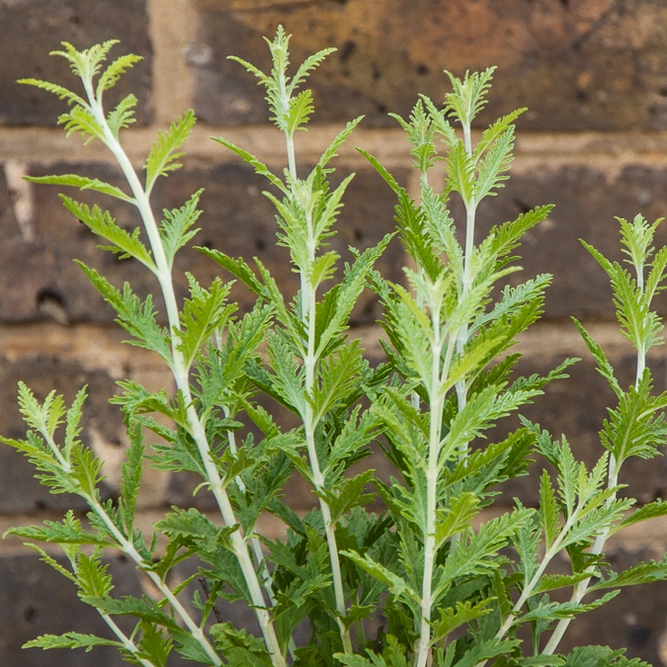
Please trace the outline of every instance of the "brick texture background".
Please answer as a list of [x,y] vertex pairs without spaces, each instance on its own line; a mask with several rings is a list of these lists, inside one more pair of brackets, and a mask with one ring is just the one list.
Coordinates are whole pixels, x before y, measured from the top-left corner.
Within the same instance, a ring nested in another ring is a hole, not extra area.
[[[343,122],[362,113],[366,118],[337,162],[338,177],[357,172],[346,201],[336,248],[370,246],[392,228],[393,205],[385,184],[352,148],[360,144],[382,159],[408,188],[416,185],[406,146],[387,111],[408,115],[420,91],[440,102],[447,88],[444,67],[456,74],[498,64],[492,96],[480,124],[522,105],[529,109],[518,122],[517,153],[510,182],[498,197],[480,206],[480,226],[488,228],[538,204],[556,203],[552,216],[525,239],[523,267],[529,275],[548,270],[554,274],[544,319],[521,343],[525,372],[544,371],[570,355],[585,359],[533,406],[529,415],[557,434],[564,433],[587,462],[597,457],[597,437],[609,396],[568,319],[571,314],[585,321],[630,382],[633,357],[617,331],[605,276],[577,240],[584,238],[612,257],[619,257],[616,216],[631,217],[641,211],[651,221],[667,212],[667,5],[655,0],[435,0],[420,3],[399,0],[0,0],[0,323],[0,433],[17,438],[23,431],[15,400],[17,380],[25,380],[41,397],[54,387],[70,400],[82,383],[90,386],[85,438],[106,461],[105,495],[114,494],[125,443],[120,416],[107,402],[116,380],[129,376],[151,387],[171,387],[168,374],[152,356],[123,345],[111,312],[71,261],[78,257],[117,282],[129,279],[141,294],[156,291],[147,273],[96,249],[96,238],[64,212],[52,187],[28,185],[20,176],[79,171],[120,184],[120,174],[100,146],[66,139],[54,124],[64,105],[48,94],[13,83],[30,76],[71,83],[65,64],[46,55],[67,40],[81,48],[112,37],[145,59],[120,85],[118,95],[132,90],[140,99],[138,121],[124,136],[131,157],[140,165],[157,131],[188,108],[194,108],[200,122],[188,145],[185,167],[155,188],[156,209],[176,207],[203,186],[200,243],[246,257],[260,256],[288,293],[296,288],[283,249],[275,247],[273,212],[261,192],[264,183],[208,137],[222,134],[279,168],[283,162],[281,138],[267,123],[262,90],[228,55],[233,53],[266,68],[268,53],[260,36],[272,34],[280,22],[292,35],[293,63],[329,44],[338,48],[312,79],[317,112],[311,132],[299,137],[301,164],[314,161]],[[20,644],[39,633],[64,631],[103,632],[99,619],[78,601],[68,583],[13,538],[0,543],[0,664],[45,667],[121,664],[115,654],[21,651]],[[574,624],[566,642],[606,643],[660,666],[667,665],[667,599],[665,585],[626,591],[609,605]],[[52,517],[76,500],[48,494],[32,477],[30,467],[11,450],[0,448],[0,528]],[[616,536],[610,544],[610,562],[625,567],[640,558],[660,558],[667,548],[667,523],[657,521],[642,530]],[[141,500],[141,519],[147,526],[167,505],[192,503],[192,480],[150,471]],[[629,464],[624,481],[643,503],[666,495],[667,465],[661,460]],[[354,314],[357,330],[372,351],[377,349],[376,304],[366,296]],[[119,558],[111,562],[119,592],[151,591],[128,563]],[[216,266],[193,251],[182,252],[175,274],[190,270],[205,282],[216,274]],[[395,242],[379,265],[386,276],[400,280],[401,247]],[[666,389],[667,360],[659,349],[650,360],[659,390]],[[530,478],[507,489],[507,500],[520,493],[527,503],[537,497]],[[314,498],[297,482],[289,492],[297,508],[308,508]],[[127,209],[111,201],[111,211],[125,227],[137,224]],[[268,520],[263,529],[274,535],[280,528]],[[211,505],[203,494],[196,503],[206,509]],[[667,243],[667,225],[657,241]]]

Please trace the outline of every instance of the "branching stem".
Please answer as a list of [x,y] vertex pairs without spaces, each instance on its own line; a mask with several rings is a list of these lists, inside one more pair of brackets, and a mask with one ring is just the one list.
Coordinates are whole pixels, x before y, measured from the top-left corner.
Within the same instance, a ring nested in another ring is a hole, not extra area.
[[203,649],[215,666],[224,664],[201,629],[194,621],[178,599],[169,588],[155,572],[148,568],[146,562],[131,542],[122,533],[96,498],[87,495],[86,499],[94,513],[99,517],[124,553],[128,555],[147,575],[165,598]]
[[[194,405],[189,383],[189,370],[178,344],[180,329],[179,312],[169,265],[149,199],[126,153],[111,131],[100,105],[95,97],[90,80],[83,80],[90,103],[91,111],[104,133],[104,142],[116,159],[128,183],[144,225],[155,263],[154,273],[159,283],[164,299],[172,343],[172,370],[177,388],[181,393],[185,402],[188,427],[200,454],[211,489],[226,526],[238,525],[232,506],[220,475],[214,461],[205,431]],[[238,560],[248,587],[256,614],[275,667],[285,667],[286,663],[281,653],[278,641],[245,540],[239,527],[230,537],[234,552]]]

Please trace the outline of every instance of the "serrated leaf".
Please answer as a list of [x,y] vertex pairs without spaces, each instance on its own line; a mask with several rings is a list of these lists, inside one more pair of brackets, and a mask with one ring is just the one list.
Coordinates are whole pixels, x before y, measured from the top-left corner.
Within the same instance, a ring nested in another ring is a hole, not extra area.
[[223,145],[243,159],[247,163],[252,166],[257,174],[265,177],[284,194],[288,194],[288,190],[279,177],[274,174],[266,165],[253,155],[247,151],[239,147],[222,137],[210,137],[215,141]]
[[447,166],[447,189],[458,192],[466,203],[467,206],[472,202],[475,195],[475,166],[471,156],[467,152],[462,142],[457,142],[449,151],[446,158]]
[[121,481],[119,487],[119,493],[122,500],[122,505],[126,534],[131,537],[134,531],[134,519],[136,504],[143,472],[143,463],[145,450],[142,431],[139,423],[129,425],[130,446],[126,452],[126,458],[121,467]]
[[26,539],[42,542],[66,544],[108,545],[109,541],[105,538],[83,529],[79,520],[75,518],[73,512],[69,509],[61,523],[45,520],[41,526],[24,526],[11,528],[5,533],[16,535]]
[[107,123],[114,137],[118,140],[120,130],[128,127],[136,121],[134,114],[134,109],[138,102],[137,98],[132,94],[128,94],[124,99],[120,101],[114,109],[107,114]]
[[173,362],[167,331],[157,323],[151,295],[148,295],[143,303],[131,290],[130,285],[126,282],[122,293],[110,284],[108,280],[96,271],[76,261],[94,286],[114,309],[118,315],[117,322],[135,338],[128,340],[130,344],[148,349],[158,354],[171,369]]
[[166,636],[157,628],[152,624],[142,620],[139,624],[141,635],[138,645],[141,650],[143,655],[149,660],[154,667],[166,667],[168,658],[171,652],[173,644],[170,638]]
[[349,325],[349,317],[366,283],[367,277],[374,264],[384,251],[392,237],[388,234],[375,246],[367,249],[357,257],[355,263],[350,267],[346,265],[344,278],[335,289],[335,303],[331,303],[333,313],[322,322],[323,330],[319,334],[315,353],[317,357],[321,356],[329,343],[339,334],[346,330]]
[[481,500],[476,494],[463,492],[452,498],[449,504],[445,509],[437,511],[435,523],[435,532],[436,550],[440,547],[447,538],[460,533],[470,527],[473,519],[479,513]]
[[314,111],[314,107],[312,101],[312,94],[310,90],[303,90],[290,100],[289,109],[285,117],[285,131],[292,135],[297,129],[306,130],[301,126],[306,124]]
[[441,608],[437,611],[441,617],[432,621],[432,627],[431,642],[434,643],[447,637],[455,629],[493,611],[489,606],[494,601],[493,598],[487,598],[475,604],[471,601],[457,602],[455,607]]
[[177,345],[182,354],[185,367],[189,369],[196,355],[202,347],[210,338],[221,322],[231,315],[236,306],[224,304],[231,288],[231,284],[223,284],[219,278],[214,279],[208,290],[201,288],[196,282],[192,276],[188,275],[190,286],[191,297],[185,300],[181,309],[180,318],[181,329],[178,333]]
[[216,647],[225,657],[227,664],[233,667],[271,667],[273,663],[261,639],[254,637],[243,630],[235,629],[231,622],[218,623],[211,626],[210,631]]
[[58,124],[63,125],[68,138],[74,133],[78,133],[85,138],[84,145],[87,145],[94,137],[105,143],[106,141],[104,130],[88,107],[79,106],[75,106],[67,113],[61,115],[58,119]]
[[345,128],[338,133],[338,134],[323,153],[318,162],[318,166],[323,169],[333,158],[337,157],[337,151],[356,127],[363,120],[364,116],[360,116],[347,122]]
[[162,210],[164,217],[159,229],[160,236],[168,264],[171,269],[177,251],[184,246],[198,233],[199,229],[192,229],[202,212],[196,208],[204,189],[200,189],[192,195],[188,201],[181,207],[170,211],[166,209]]
[[544,534],[547,549],[551,546],[560,534],[561,530],[560,517],[560,512],[554,491],[548,471],[546,469],[542,471],[540,483],[540,503],[538,513],[542,530]]
[[[332,656],[337,659],[339,662],[347,667],[377,667],[379,662],[371,662],[362,656],[337,653]],[[387,664],[382,661],[382,663]]]
[[467,70],[462,80],[445,69],[445,72],[449,78],[453,88],[452,92],[446,94],[446,101],[445,112],[451,111],[463,125],[470,125],[471,122],[487,103],[486,94],[491,86],[491,81],[496,67],[490,67],[483,71],[471,73]]
[[113,589],[112,576],[108,573],[109,563],[102,564],[100,555],[94,553],[91,557],[81,552],[77,558],[76,567],[76,572],[78,584],[80,591],[79,596],[82,597],[90,596],[100,598],[104,598],[108,596]]
[[124,615],[133,616],[144,620],[167,628],[172,632],[178,629],[178,626],[174,620],[161,609],[158,602],[145,595],[140,598],[129,596],[125,596],[120,599],[108,598],[101,599],[96,597],[82,596],[83,602],[92,606],[98,608],[111,615]]
[[509,169],[513,158],[512,153],[514,142],[513,126],[510,126],[496,141],[480,161],[478,165],[478,172],[474,187],[475,202],[479,202],[484,196],[497,194],[492,191],[502,186],[503,182],[509,178],[504,172]]
[[646,373],[639,381],[637,385],[631,387],[621,395],[617,408],[608,410],[609,418],[604,421],[600,436],[603,446],[614,455],[616,461],[621,462],[632,456],[649,459],[657,455],[659,446],[663,445],[667,436],[667,424],[665,420],[664,412],[667,407],[667,392],[655,397],[651,395],[652,384],[650,375]]
[[60,194],[60,199],[67,210],[96,234],[111,242],[114,246],[101,246],[104,248],[118,254],[120,258],[133,257],[155,274],[157,270],[152,255],[139,238],[141,232],[138,226],[131,234],[119,227],[108,211],[104,211],[96,205],[91,209],[87,205],[79,203],[68,197]]
[[35,177],[27,176],[24,180],[39,184],[49,184],[70,186],[79,188],[81,190],[91,190],[112,196],[130,203],[134,203],[134,199],[130,196],[126,194],[119,188],[98,179],[94,179],[74,174],[66,174],[62,175],[55,175],[40,177]]
[[[535,595],[551,591],[574,586],[580,582],[590,578],[590,572],[585,571],[570,575],[543,575],[540,580],[539,584],[533,590],[531,594]],[[589,586],[588,591],[592,590]]]
[[171,539],[175,539],[185,545],[196,544],[201,551],[207,554],[214,554],[219,545],[227,543],[230,531],[237,530],[236,526],[230,528],[217,526],[210,521],[204,514],[193,508],[186,511],[173,506],[173,511],[154,524],[155,529],[165,534]]
[[158,138],[153,144],[145,165],[146,175],[145,192],[149,194],[159,176],[166,176],[171,171],[178,169],[183,165],[175,161],[182,157],[182,152],[174,152],[184,143],[191,133],[196,121],[193,110],[188,110],[178,119],[171,123],[169,130],[158,132]]
[[325,499],[329,505],[332,525],[334,525],[348,512],[355,507],[363,506],[372,500],[376,494],[372,493],[363,493],[364,488],[374,479],[374,470],[368,470],[351,478],[342,478],[331,491],[321,492],[321,494]]
[[600,581],[587,587],[587,593],[598,590],[613,589],[633,585],[644,584],[667,579],[667,561],[657,562],[653,561],[640,563],[637,565],[629,568],[620,573],[610,573]]
[[358,383],[361,364],[361,354],[357,340],[342,348],[328,358],[321,361],[315,380],[315,384],[310,402],[313,409],[313,423],[318,423],[328,411],[334,409],[353,387]]
[[25,78],[17,80],[17,84],[31,85],[48,91],[56,95],[61,99],[67,100],[68,104],[77,104],[83,106],[87,106],[87,102],[85,100],[75,93],[62,86],[49,82],[32,78]]
[[482,133],[481,139],[475,147],[474,154],[476,162],[491,145],[507,131],[507,130],[520,115],[527,111],[527,108],[519,108],[500,118],[495,121],[486,129]]
[[595,342],[580,322],[572,317],[574,323],[596,362],[598,371],[606,380],[618,398],[621,398],[623,392],[615,376],[613,367],[609,362],[605,354],[600,345]]
[[101,101],[103,92],[110,89],[116,84],[118,80],[126,71],[134,66],[134,64],[143,60],[143,57],[133,54],[127,54],[119,57],[110,64],[101,75],[98,80],[96,94],[98,101]]
[[635,510],[618,524],[614,531],[615,532],[623,528],[643,521],[649,519],[667,515],[667,503],[661,499],[659,499]]
[[625,649],[614,650],[606,646],[586,646],[574,648],[567,658],[565,667],[652,667],[648,663],[644,662],[638,658],[630,659],[624,657]]
[[341,551],[341,555],[346,557],[353,561],[356,565],[382,583],[397,597],[407,597],[419,602],[420,596],[409,587],[408,583],[381,564],[374,560],[367,554],[363,556],[354,552],[348,551]]
[[24,420],[30,427],[52,439],[56,430],[63,422],[63,418],[67,415],[64,399],[53,390],[48,394],[40,406],[32,391],[20,380],[18,387],[18,396],[19,408]]
[[505,546],[511,537],[531,516],[533,511],[526,509],[519,509],[492,520],[481,526],[476,534],[470,529],[465,531],[436,577],[438,588],[434,594],[434,600],[449,588],[453,580],[460,576],[469,576],[488,573],[501,566],[497,558],[497,552]]
[[83,648],[88,652],[96,646],[112,646],[121,649],[125,646],[120,642],[102,638],[92,635],[75,632],[67,632],[62,635],[57,635],[45,634],[27,642],[22,645],[22,649],[33,648],[51,649],[58,648],[62,649],[67,648],[73,649],[78,648]]

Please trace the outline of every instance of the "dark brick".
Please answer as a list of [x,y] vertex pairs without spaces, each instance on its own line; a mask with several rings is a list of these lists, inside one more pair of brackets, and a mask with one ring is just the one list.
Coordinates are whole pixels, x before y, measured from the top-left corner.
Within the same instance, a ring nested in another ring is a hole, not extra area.
[[108,93],[106,105],[110,109],[114,103],[132,91],[139,100],[137,116],[139,124],[148,123],[153,113],[150,108],[152,83],[151,76],[152,48],[148,34],[148,19],[145,0],[119,0],[114,3],[113,11],[103,3],[88,2],[84,0],[57,0],[50,2],[47,9],[39,0],[21,0],[17,2],[5,3],[0,14],[0,27],[3,37],[0,47],[0,62],[4,63],[0,71],[0,125],[55,125],[59,115],[67,110],[66,103],[50,93],[28,86],[17,86],[16,79],[35,78],[57,83],[77,92],[82,88],[69,69],[68,63],[62,58],[49,56],[49,51],[62,50],[61,41],[68,41],[80,50],[110,39],[121,39],[121,44],[115,46],[109,57],[113,59],[122,54],[131,52],[143,56],[145,60],[123,77],[115,90]]
[[257,87],[255,78],[226,57],[233,53],[267,70],[271,68],[262,35],[272,37],[279,22],[293,35],[291,61],[297,65],[310,53],[334,45],[338,49],[312,78],[318,122],[340,122],[364,113],[367,125],[393,125],[387,110],[407,116],[421,91],[440,103],[449,87],[443,68],[460,74],[499,64],[491,104],[481,117],[485,120],[521,107],[531,109],[522,122],[523,128],[580,130],[661,129],[667,126],[665,58],[663,46],[667,29],[667,8],[652,0],[581,3],[511,0],[502,3],[486,0],[470,3],[439,0],[417,6],[408,0],[392,0],[382,3],[366,0],[350,3],[319,1],[296,6],[269,2],[257,7],[198,0],[202,8],[197,46],[189,54],[197,79],[196,105],[199,117],[212,125],[267,122],[264,90]]
[[[103,241],[74,219],[62,206],[56,193],[67,189],[42,186],[34,186],[34,241],[25,237],[15,219],[6,187],[0,181],[0,226],[4,240],[0,252],[0,320],[7,322],[30,321],[50,316],[46,301],[62,310],[62,318],[67,321],[110,322],[114,313],[92,287],[73,260],[78,259],[100,272],[118,287],[127,280],[141,297],[153,293],[157,308],[161,310],[162,301],[154,276],[137,262],[120,260],[114,255],[97,248]],[[287,250],[276,245],[275,209],[262,192],[267,183],[244,165],[222,164],[206,168],[194,166],[177,172],[156,186],[153,209],[158,214],[165,208],[180,207],[199,187],[205,189],[200,203],[203,213],[198,223],[202,230],[193,243],[220,249],[233,257],[242,256],[249,262],[256,256],[266,265],[289,298],[298,289],[298,281],[291,268]],[[362,250],[375,244],[387,233],[393,230],[393,203],[381,178],[372,169],[361,169],[348,189],[338,226],[339,234],[329,242],[347,262],[353,259],[347,248],[352,245]],[[197,251],[185,248],[177,256],[173,275],[177,294],[182,298],[188,294],[185,271],[189,271],[206,285],[223,269]],[[140,222],[136,210],[131,206],[102,195],[68,189],[67,194],[77,200],[107,207],[121,227],[132,231]],[[57,164],[46,168],[34,166],[30,174],[37,176],[53,173],[82,173],[125,188],[116,168],[105,165]],[[401,280],[400,260],[403,251],[395,241],[376,265],[391,280]],[[373,321],[378,315],[376,301],[367,293],[361,299],[353,316],[356,322]],[[234,294],[244,310],[254,302],[245,290],[237,289]],[[405,171],[395,174],[399,181],[405,181]],[[343,169],[333,183],[338,183],[346,173]]]
[[[667,170],[640,166],[627,166],[612,178],[597,168],[571,165],[552,169],[545,165],[530,172],[514,173],[497,197],[483,199],[478,210],[479,229],[477,236],[478,241],[491,225],[514,219],[521,213],[538,205],[556,204],[550,217],[527,234],[521,247],[517,252],[523,258],[517,263],[526,270],[509,277],[510,282],[522,281],[539,273],[548,272],[554,275],[553,283],[547,293],[545,317],[558,319],[571,317],[615,319],[608,276],[578,240],[582,238],[611,259],[622,261],[619,227],[615,215],[631,220],[640,211],[652,224],[667,208]],[[656,234],[655,247],[667,244],[667,225],[662,225]],[[458,198],[454,196],[451,204],[458,221],[464,220]],[[667,302],[660,296],[654,304],[662,314],[667,313]]]
[[[93,664],[103,667],[119,667],[124,664],[115,648],[109,647],[96,647],[92,653],[60,649],[45,651],[38,649],[20,649],[24,643],[42,634],[60,634],[70,631],[93,634],[107,638],[114,639],[107,625],[95,610],[81,602],[77,597],[74,584],[38,558],[37,554],[28,556],[5,557],[0,559],[0,612],[3,631],[0,635],[0,664],[27,667],[86,667]],[[141,590],[134,567],[124,556],[109,558],[109,574],[113,576],[115,596],[131,595],[140,596]],[[67,567],[65,560],[58,557],[59,565]],[[119,624],[127,629],[121,618]]]
[[[0,392],[3,408],[0,414],[0,434],[7,438],[20,439],[25,437],[26,427],[19,413],[17,402],[17,387],[19,379],[26,384],[41,402],[52,389],[64,395],[66,403],[70,405],[77,391],[84,385],[88,384],[88,397],[84,411],[82,441],[90,442],[90,429],[94,429],[108,443],[121,445],[122,420],[116,408],[108,404],[108,400],[115,392],[114,381],[103,371],[90,372],[70,363],[44,356],[10,362],[0,358]],[[66,494],[53,494],[35,479],[36,469],[23,455],[6,445],[0,443],[0,513],[64,510],[70,508],[81,510],[87,509],[85,502],[77,496]],[[102,497],[106,499],[112,494],[110,488],[103,482],[101,486]]]
[[[131,280],[133,284],[147,280],[137,266],[130,262],[120,262],[112,255],[97,249],[100,239],[79,223],[64,209],[56,194],[64,189],[36,185],[33,189],[35,216],[32,225],[34,232],[32,239],[23,235],[12,213],[5,207],[0,223],[3,227],[3,242],[0,252],[4,269],[0,274],[0,317],[5,321],[13,322],[40,319],[43,315],[44,298],[60,304],[65,320],[111,320],[113,312],[102,300],[73,261],[74,257],[102,271],[113,281]],[[78,165],[58,165],[45,169],[37,167],[31,170],[31,175],[40,176],[53,173],[82,173],[121,185],[117,171],[103,165]],[[90,204],[97,202],[109,208],[121,226],[134,227],[138,223],[131,216],[133,211],[115,200],[69,189],[67,195]]]

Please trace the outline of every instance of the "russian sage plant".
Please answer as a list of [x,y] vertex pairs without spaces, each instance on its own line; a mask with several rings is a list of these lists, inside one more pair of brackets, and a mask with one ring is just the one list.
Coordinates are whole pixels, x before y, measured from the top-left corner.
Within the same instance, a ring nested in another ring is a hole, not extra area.
[[[34,182],[70,186],[114,197],[137,210],[137,229],[125,232],[107,211],[60,195],[65,208],[104,240],[104,249],[139,262],[156,278],[165,306],[158,314],[150,296],[142,300],[128,283],[117,287],[92,268],[78,262],[136,345],[157,353],[173,374],[176,393],[154,392],[126,379],[111,400],[122,411],[130,441],[117,500],[101,500],[102,464],[80,438],[85,387],[69,407],[54,392],[39,401],[25,384],[19,387],[19,406],[29,429],[24,440],[2,439],[32,460],[39,479],[55,493],[77,494],[87,502],[89,513],[8,531],[26,538],[46,562],[65,575],[110,627],[108,638],[72,632],[35,638],[28,647],[91,649],[98,645],[115,645],[129,664],[164,667],[172,653],[202,665],[401,667],[643,665],[608,647],[581,647],[563,656],[557,649],[571,619],[610,600],[622,587],[667,578],[667,561],[645,563],[614,573],[603,559],[607,537],[626,526],[667,513],[667,505],[659,500],[634,510],[634,499],[620,496],[622,466],[629,457],[653,458],[667,435],[667,394],[654,395],[646,353],[661,340],[662,325],[651,303],[664,284],[667,249],[653,249],[654,223],[620,220],[621,240],[631,270],[585,245],[610,277],[620,328],[637,352],[636,383],[624,389],[604,352],[579,322],[574,322],[617,400],[600,430],[600,457],[591,470],[576,459],[565,437],[556,439],[520,414],[541,393],[547,383],[566,377],[570,358],[545,375],[518,376],[516,338],[540,317],[551,275],[541,274],[510,286],[506,276],[518,272],[516,252],[525,233],[546,218],[552,208],[544,205],[480,234],[475,222],[479,203],[502,187],[511,163],[517,111],[495,121],[473,141],[472,125],[488,94],[494,69],[451,79],[444,106],[422,95],[408,119],[393,115],[408,136],[420,191],[410,194],[374,156],[361,151],[388,184],[387,195],[396,198],[397,239],[388,236],[344,265],[329,245],[351,176],[331,186],[332,161],[361,119],[349,121],[312,168],[299,163],[294,139],[313,113],[312,95],[303,82],[333,49],[317,52],[289,74],[289,38],[280,27],[269,45],[274,68],[267,73],[236,57],[265,90],[272,120],[285,137],[286,168],[277,173],[241,147],[216,138],[267,180],[267,196],[276,208],[277,242],[286,248],[299,283],[295,298],[288,300],[265,265],[212,249],[198,248],[221,267],[221,277],[205,286],[189,275],[189,296],[179,302],[173,283],[174,255],[195,237],[200,192],[158,220],[150,203],[155,183],[179,167],[180,149],[196,122],[190,110],[159,135],[139,173],[120,144],[121,131],[133,122],[134,95],[105,112],[102,96],[139,57],[126,54],[105,65],[114,40],[79,51],[66,42],[61,52],[83,84],[82,95],[51,82],[22,80],[56,94],[70,105],[59,121],[67,132],[102,142],[110,150],[127,182],[124,188],[72,173],[30,179]],[[145,536],[136,526],[136,503],[145,464],[174,473],[193,472],[216,500],[218,516],[175,506]],[[372,289],[382,306],[384,362],[372,365],[350,330],[351,313],[363,290]],[[104,557],[106,550],[121,550],[153,582],[161,597],[115,597]],[[539,505],[504,507],[497,499],[505,481],[524,474],[536,454],[541,462]],[[301,517],[284,500],[282,488],[295,472],[311,485],[317,506]],[[389,282],[374,266],[388,244],[401,241],[407,257],[403,284]],[[221,617],[216,602],[219,598],[245,602],[256,614],[260,636]],[[375,443],[396,468],[396,477],[382,482],[370,468],[353,474]],[[270,540],[257,532],[256,521],[268,512],[286,525],[286,540]],[[230,297],[230,277],[246,286],[257,301],[244,316]],[[498,440],[493,427],[518,412],[521,426]],[[168,574],[185,561],[195,573],[173,589]],[[266,405],[293,412],[297,426],[285,428]],[[436,192],[428,180],[435,169],[444,169],[445,189]],[[455,221],[448,205],[453,197],[463,203],[464,219]],[[65,566],[38,544],[60,544]],[[376,514],[367,508],[378,494],[384,509]],[[565,558],[570,571],[554,573],[554,563]]]

